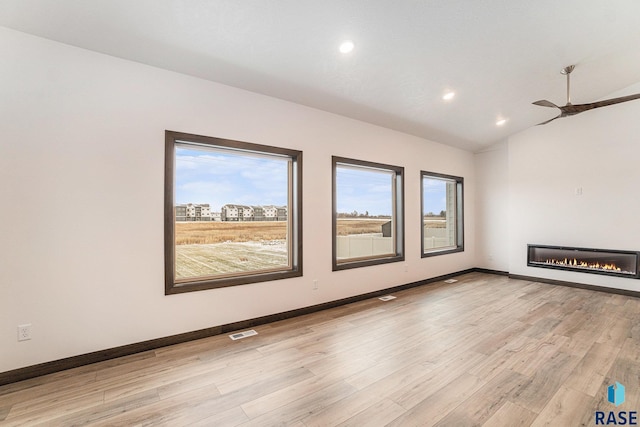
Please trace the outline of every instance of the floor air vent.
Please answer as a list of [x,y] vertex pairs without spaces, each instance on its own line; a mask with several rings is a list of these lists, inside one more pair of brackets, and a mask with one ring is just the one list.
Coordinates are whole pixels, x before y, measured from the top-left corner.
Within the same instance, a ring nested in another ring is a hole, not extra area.
[[244,331],[229,335],[229,337],[233,340],[237,340],[256,335],[258,334],[255,330],[251,329],[251,330]]
[[396,297],[391,295],[387,295],[385,296],[379,297],[378,299],[382,301],[389,301],[395,299],[396,299]]

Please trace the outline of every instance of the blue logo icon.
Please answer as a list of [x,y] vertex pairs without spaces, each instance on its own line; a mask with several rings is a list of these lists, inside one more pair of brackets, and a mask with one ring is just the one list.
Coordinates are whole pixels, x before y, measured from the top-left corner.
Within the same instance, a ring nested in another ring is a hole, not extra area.
[[615,385],[610,385],[608,388],[608,402],[615,404],[616,407],[625,402],[625,388],[623,385],[616,381]]

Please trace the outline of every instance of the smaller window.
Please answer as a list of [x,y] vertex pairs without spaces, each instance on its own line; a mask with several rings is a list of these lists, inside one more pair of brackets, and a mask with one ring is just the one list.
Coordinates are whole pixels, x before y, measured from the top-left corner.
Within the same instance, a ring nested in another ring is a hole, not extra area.
[[399,261],[404,261],[404,242],[403,203],[404,189],[403,180],[404,168],[376,163],[337,157],[333,156],[332,160],[333,180],[333,271]]
[[424,257],[464,251],[463,216],[463,178],[454,176],[421,171],[421,194],[422,198],[421,209],[422,224],[421,229],[422,239],[422,257]]

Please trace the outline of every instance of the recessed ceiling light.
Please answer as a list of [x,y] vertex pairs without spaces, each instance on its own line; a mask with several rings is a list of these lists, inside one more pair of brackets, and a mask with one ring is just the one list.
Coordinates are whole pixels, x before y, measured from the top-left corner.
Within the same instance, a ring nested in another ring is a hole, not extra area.
[[455,92],[451,91],[448,92],[447,92],[443,95],[442,99],[448,101],[448,100],[452,100],[455,96]]
[[496,125],[499,126],[503,126],[507,121],[506,119],[500,119],[496,121]]
[[353,50],[355,46],[353,42],[350,40],[346,40],[341,43],[339,47],[340,52],[344,54],[349,53]]

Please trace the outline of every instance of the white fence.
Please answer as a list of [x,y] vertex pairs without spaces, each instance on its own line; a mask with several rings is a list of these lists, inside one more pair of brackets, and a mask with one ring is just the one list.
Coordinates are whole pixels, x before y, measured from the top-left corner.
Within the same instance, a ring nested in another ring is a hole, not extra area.
[[447,228],[424,228],[424,249],[430,249],[449,246],[450,245],[449,240],[447,236]]
[[[337,236],[337,259],[368,257],[378,255],[393,254],[393,241],[391,237],[383,237],[380,232],[375,234],[368,234],[341,236]],[[451,246],[447,235],[447,230],[444,228],[433,229],[435,228],[425,229],[424,242],[424,249],[430,249]]]
[[381,233],[379,234],[370,234],[341,236],[337,236],[337,257],[338,259],[363,257],[388,254],[394,254],[392,237],[382,237]]
[[449,241],[450,240],[446,238],[426,237],[424,239],[424,249],[427,250],[427,249],[440,248],[445,247],[450,245]]

